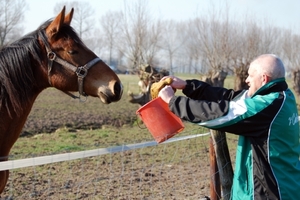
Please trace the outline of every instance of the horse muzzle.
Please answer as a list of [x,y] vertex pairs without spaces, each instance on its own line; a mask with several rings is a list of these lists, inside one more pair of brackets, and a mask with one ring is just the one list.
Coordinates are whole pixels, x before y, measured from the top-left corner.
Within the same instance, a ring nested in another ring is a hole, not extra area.
[[119,101],[121,99],[123,92],[123,87],[121,83],[117,82],[115,82],[112,88],[112,89],[107,88],[107,87],[103,89],[104,88],[99,88],[99,90],[98,95],[102,102],[106,104],[110,104],[110,103]]

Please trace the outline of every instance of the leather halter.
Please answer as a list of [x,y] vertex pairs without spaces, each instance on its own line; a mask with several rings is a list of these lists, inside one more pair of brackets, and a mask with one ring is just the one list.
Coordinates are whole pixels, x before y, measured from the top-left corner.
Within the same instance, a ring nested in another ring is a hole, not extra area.
[[[43,42],[45,46],[47,52],[48,62],[48,81],[51,86],[52,86],[51,79],[50,79],[53,62],[55,62],[72,71],[77,74],[78,80],[78,89],[80,96],[82,96],[87,97],[86,93],[83,90],[83,81],[88,72],[89,69],[98,62],[103,61],[98,57],[97,57],[90,61],[86,64],[82,66],[77,67],[68,62],[67,61],[60,58],[52,51],[48,42],[47,41],[44,31],[39,31],[39,35]],[[74,98],[80,98],[70,93],[70,92],[65,91],[63,92]]]

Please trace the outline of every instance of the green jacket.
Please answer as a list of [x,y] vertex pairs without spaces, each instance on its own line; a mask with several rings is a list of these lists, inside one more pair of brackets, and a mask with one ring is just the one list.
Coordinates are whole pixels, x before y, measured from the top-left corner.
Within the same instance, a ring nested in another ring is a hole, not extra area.
[[300,163],[299,159],[300,153],[299,132],[299,128],[297,107],[294,95],[288,87],[284,78],[280,78],[268,83],[261,88],[251,97],[247,97],[247,91],[235,91],[211,86],[206,83],[196,80],[188,80],[187,85],[183,92],[187,97],[181,96],[176,96],[172,98],[169,104],[170,110],[183,119],[211,129],[219,130],[239,135],[239,139],[236,154],[235,170],[231,197],[235,200],[239,199],[244,200],[253,199],[257,200],[264,199],[300,200]]

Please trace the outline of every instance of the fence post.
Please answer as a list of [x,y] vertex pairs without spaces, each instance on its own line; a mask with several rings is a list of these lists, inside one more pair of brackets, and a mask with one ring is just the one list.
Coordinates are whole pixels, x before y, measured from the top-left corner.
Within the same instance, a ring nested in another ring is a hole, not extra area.
[[213,138],[213,144],[215,152],[217,163],[217,164],[219,171],[223,195],[222,194],[222,199],[225,200],[229,200],[231,195],[231,190],[233,178],[233,170],[232,168],[230,156],[227,143],[226,136],[225,132],[213,130],[210,130],[212,138]]
[[210,143],[209,147],[210,163],[210,199],[213,200],[219,200],[221,196],[220,179],[218,168],[216,160],[216,156],[214,148],[212,136],[210,138],[209,144]]

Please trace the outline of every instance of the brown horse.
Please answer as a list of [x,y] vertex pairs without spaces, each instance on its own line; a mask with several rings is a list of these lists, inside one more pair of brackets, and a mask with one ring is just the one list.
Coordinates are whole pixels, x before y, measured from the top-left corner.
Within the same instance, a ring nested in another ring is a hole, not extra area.
[[[107,104],[120,100],[123,91],[121,83],[117,75],[99,58],[89,49],[85,45],[78,36],[70,25],[73,14],[73,8],[69,14],[65,15],[65,6],[60,13],[52,20],[48,20],[36,30],[26,35],[17,41],[5,47],[0,50],[0,161],[4,161],[8,160],[9,152],[19,136],[36,98],[42,91],[48,87],[54,87],[62,91],[70,94],[69,91],[79,91],[80,96],[88,96],[99,97],[103,103]],[[9,176],[9,170],[0,172],[0,194],[3,192]]]

